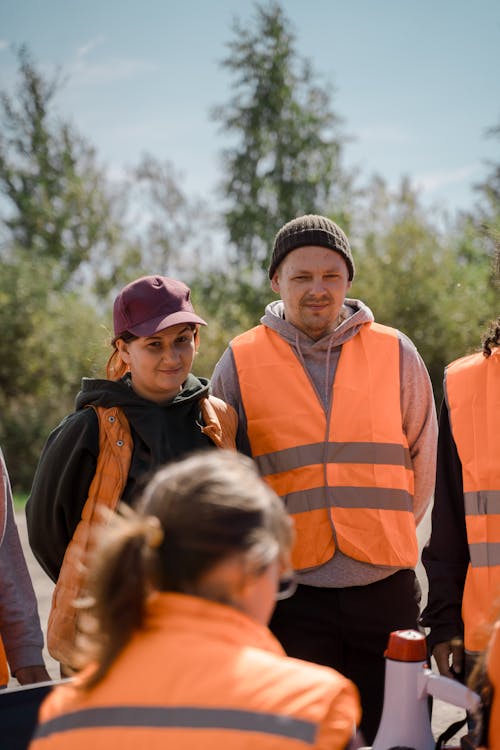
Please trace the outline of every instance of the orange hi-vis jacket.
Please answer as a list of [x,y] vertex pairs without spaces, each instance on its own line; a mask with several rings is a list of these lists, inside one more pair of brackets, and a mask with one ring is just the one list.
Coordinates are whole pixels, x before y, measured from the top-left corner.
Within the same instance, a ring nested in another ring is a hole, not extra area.
[[0,687],[3,687],[7,685],[10,677],[10,673],[3,643],[0,637]]
[[[9,683],[10,673],[3,643],[0,636],[0,687],[6,686]],[[5,502],[3,506],[0,503],[0,541],[2,540],[6,521]]]
[[87,500],[82,511],[82,516],[66,551],[58,580],[54,589],[47,627],[47,647],[52,657],[64,664],[71,665],[77,627],[78,611],[73,604],[82,594],[86,563],[95,539],[95,529],[102,525],[105,519],[99,515],[103,506],[115,511],[126,483],[132,455],[133,445],[128,422],[122,410],[117,407],[95,407],[99,423],[99,452],[95,476],[90,486]]
[[445,370],[445,393],[449,412],[451,429],[462,467],[465,514],[470,559],[465,582],[462,603],[465,649],[472,651],[481,651],[486,647],[492,623],[496,619],[500,605],[500,364],[500,349],[496,348],[488,359],[481,353],[464,357],[450,364]]
[[487,671],[489,679],[493,688],[493,697],[492,704],[490,708],[488,734],[488,750],[500,750],[500,621],[496,621],[489,644],[487,658]]
[[296,541],[293,552],[293,563],[296,570],[312,569],[327,562],[338,549],[351,558],[376,565],[414,567],[419,559],[413,508],[414,478],[407,440],[403,430],[400,400],[399,344],[396,330],[371,322],[361,327],[358,334],[343,344],[335,376],[329,412],[325,411],[305,370],[288,343],[268,327],[258,326],[236,338],[231,344],[248,425],[248,435],[252,453],[264,478],[283,500],[295,523]]
[[[83,509],[81,519],[68,546],[53,594],[47,629],[47,647],[52,657],[70,667],[76,637],[78,612],[73,603],[82,595],[86,564],[95,540],[95,530],[105,522],[100,512],[103,506],[115,511],[126,484],[132,456],[133,444],[128,420],[120,408],[89,407],[95,410],[99,423],[99,451],[95,475],[89,489],[88,497]],[[216,397],[210,396],[199,401],[204,424],[199,426],[201,430],[217,447],[235,450],[235,438],[237,426],[237,416],[234,409]]]
[[182,594],[160,593],[151,598],[144,627],[133,636],[100,682],[88,690],[69,684],[55,688],[41,707],[38,727],[30,750],[107,750],[111,748],[161,750],[300,750],[304,749],[343,750],[352,738],[360,717],[359,699],[354,685],[334,670],[287,657],[268,629],[233,607]]

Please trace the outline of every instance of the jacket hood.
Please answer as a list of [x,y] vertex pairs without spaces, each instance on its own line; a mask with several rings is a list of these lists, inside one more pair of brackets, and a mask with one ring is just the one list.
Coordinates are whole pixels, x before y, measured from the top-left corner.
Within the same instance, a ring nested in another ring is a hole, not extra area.
[[[132,388],[130,375],[128,374],[118,381],[113,381],[106,379],[83,378],[80,391],[76,397],[75,406],[77,410],[87,406],[118,407],[124,408],[143,405],[152,405],[152,402],[139,396]],[[168,407],[194,400],[198,400],[203,396],[208,396],[209,388],[209,381],[205,378],[199,378],[190,373],[181,390],[174,399],[163,406]]]
[[358,333],[361,326],[374,320],[373,312],[360,300],[345,298],[342,310],[343,320],[333,332],[315,341],[287,321],[284,316],[284,305],[282,300],[276,300],[267,305],[261,323],[275,331],[293,347],[305,351],[309,350],[318,352],[330,350],[341,345]]

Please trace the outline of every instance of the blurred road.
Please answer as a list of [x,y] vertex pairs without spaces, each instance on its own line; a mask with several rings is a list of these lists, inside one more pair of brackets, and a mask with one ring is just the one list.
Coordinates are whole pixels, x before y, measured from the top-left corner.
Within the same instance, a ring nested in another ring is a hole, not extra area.
[[[42,627],[45,633],[53,588],[53,584],[40,567],[33,556],[28,543],[24,513],[17,513],[16,519],[25,555],[37,596]],[[464,711],[448,704],[435,700],[434,705],[432,724],[433,732],[436,738],[452,723],[465,716]],[[418,532],[420,548],[425,543],[430,532],[430,511],[419,526]],[[59,669],[58,665],[45,650],[45,656],[47,669],[53,678],[59,678]],[[427,598],[427,580],[421,564],[417,568],[417,574],[421,584],[424,604]],[[457,736],[449,741],[449,745],[458,745]],[[11,680],[11,685],[17,685],[16,680]],[[462,729],[459,734],[463,734],[466,730]]]

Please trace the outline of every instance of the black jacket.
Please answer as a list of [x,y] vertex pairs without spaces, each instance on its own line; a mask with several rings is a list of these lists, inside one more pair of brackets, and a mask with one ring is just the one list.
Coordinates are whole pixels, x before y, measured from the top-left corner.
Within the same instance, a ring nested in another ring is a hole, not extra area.
[[134,445],[129,475],[122,499],[132,505],[149,476],[161,465],[195,450],[209,447],[214,445],[200,430],[201,417],[199,401],[209,393],[208,381],[190,374],[178,395],[166,405],[161,405],[138,396],[133,390],[128,375],[118,382],[102,379],[82,379],[82,388],[76,399],[76,410],[62,421],[49,436],[41,454],[26,507],[26,516],[30,545],[37,560],[52,580],[56,581],[67,546],[79,521],[96,468],[99,444],[98,423],[94,410],[85,406],[121,407],[129,422]]
[[430,628],[428,642],[431,649],[438,643],[447,641],[456,636],[463,636],[464,627],[461,614],[462,600],[466,574],[470,559],[466,529],[462,471],[462,466],[451,430],[447,406],[444,400],[440,412],[435,495],[432,513],[432,529],[429,541],[422,551],[422,562],[428,578],[429,585],[428,602],[421,616],[421,624]]

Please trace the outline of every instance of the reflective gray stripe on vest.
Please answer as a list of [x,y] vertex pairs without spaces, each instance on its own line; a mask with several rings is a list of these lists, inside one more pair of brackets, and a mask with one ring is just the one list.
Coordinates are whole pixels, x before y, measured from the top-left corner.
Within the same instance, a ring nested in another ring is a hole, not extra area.
[[322,487],[290,493],[282,497],[288,512],[292,514],[328,507],[373,509],[411,511],[413,506],[412,496],[405,490],[386,488],[362,487],[346,487],[342,486],[328,487]]
[[223,708],[173,707],[111,706],[83,710],[61,715],[38,726],[35,735],[37,739],[48,737],[54,734],[75,730],[138,727],[151,728],[210,729],[233,730],[274,735],[300,740],[311,745],[315,743],[317,725],[312,722],[282,715]]
[[473,515],[500,514],[500,490],[482,490],[475,492],[464,492],[465,512],[468,515]]
[[500,543],[473,543],[469,545],[470,560],[472,567],[490,567],[500,565]]
[[259,467],[261,474],[266,475],[285,472],[305,466],[329,463],[381,464],[403,466],[408,469],[413,469],[409,449],[397,444],[361,442],[320,442],[281,450],[253,457]]

